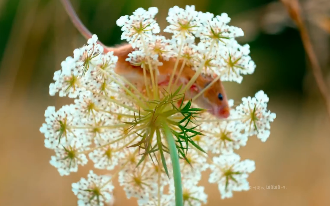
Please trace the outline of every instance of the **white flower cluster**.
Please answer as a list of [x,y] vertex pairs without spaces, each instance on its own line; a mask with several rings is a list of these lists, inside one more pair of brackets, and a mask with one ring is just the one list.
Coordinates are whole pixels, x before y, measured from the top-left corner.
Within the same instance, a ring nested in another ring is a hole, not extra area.
[[255,94],[255,97],[242,98],[242,104],[236,108],[236,115],[242,118],[242,123],[241,127],[244,128],[246,133],[250,135],[255,135],[264,142],[266,141],[270,134],[270,122],[273,122],[276,117],[276,113],[271,113],[267,108],[267,104],[269,100],[268,96],[262,91],[260,91]]
[[[45,147],[54,150],[55,155],[51,157],[50,163],[59,171],[60,175],[68,175],[72,172],[77,172],[79,165],[86,165],[89,159],[93,162],[95,168],[112,171],[117,169],[112,176],[98,176],[91,170],[86,181],[83,177],[80,182],[72,184],[72,190],[78,198],[78,205],[101,205],[113,199],[112,193],[113,189],[112,179],[118,175],[119,183],[124,189],[128,197],[138,198],[138,205],[175,205],[173,178],[170,158],[164,134],[156,131],[149,136],[144,135],[148,128],[139,125],[132,129],[137,117],[141,116],[141,106],[136,103],[145,99],[120,76],[114,72],[118,58],[111,52],[105,53],[103,49],[97,42],[97,36],[93,35],[86,45],[74,51],[74,56],[66,58],[61,64],[62,68],[54,74],[54,83],[50,83],[50,95],[68,96],[75,99],[73,104],[64,106],[56,111],[52,105],[45,110],[45,122],[39,130],[45,137]],[[122,39],[126,39],[135,49],[126,59],[133,65],[156,70],[163,62],[173,58],[179,59],[197,71],[201,69],[203,73],[213,76],[220,76],[221,80],[241,82],[244,74],[252,74],[255,66],[249,55],[249,45],[240,46],[234,38],[244,35],[241,29],[228,25],[230,19],[225,13],[215,17],[211,13],[196,12],[194,6],[188,6],[184,9],[175,6],[170,10],[167,19],[170,24],[164,31],[173,33],[172,39],[168,40],[161,36],[156,36],[160,29],[154,18],[158,10],[152,7],[147,11],[141,8],[137,9],[132,16],[124,16],[117,20],[117,25],[122,27]],[[242,104],[231,111],[232,115],[229,120],[218,120],[210,114],[203,114],[194,120],[200,133],[192,138],[195,145],[180,142],[181,147],[189,147],[185,154],[180,154],[180,163],[183,187],[183,195],[184,205],[200,205],[208,203],[203,186],[198,185],[204,170],[211,169],[209,181],[218,185],[222,198],[231,197],[233,191],[248,190],[247,176],[256,168],[252,160],[242,160],[234,151],[246,145],[249,136],[255,135],[263,141],[269,137],[270,124],[276,115],[267,110],[268,96],[261,90],[254,97],[242,98]],[[152,147],[153,155],[143,156],[135,145],[149,145],[156,145],[160,148]],[[195,45],[195,38],[200,38],[200,43]],[[168,184],[170,189],[167,194],[164,189]],[[161,154],[160,147],[166,152]],[[213,160],[207,156],[214,156]]]
[[[124,16],[117,20],[117,24],[123,30],[122,39],[128,41],[136,50],[129,55],[128,61],[134,65],[145,67],[148,63],[155,69],[163,64],[159,60],[167,60],[172,57],[183,59],[187,65],[191,66],[196,70],[203,67],[202,73],[221,76],[221,81],[234,81],[241,84],[244,75],[253,73],[256,66],[249,55],[250,51],[248,45],[241,46],[234,38],[243,36],[243,31],[239,28],[233,26],[229,26],[230,19],[226,13],[216,16],[210,13],[196,12],[194,6],[186,6],[186,10],[176,6],[169,10],[167,21],[171,24],[164,29],[165,32],[173,33],[172,39],[168,40],[161,36],[155,36],[160,30],[158,25],[154,19],[154,17],[158,11],[157,8],[151,8],[147,11],[141,8],[137,9],[131,16]],[[200,38],[200,43],[195,44],[195,38]],[[149,46],[148,50],[145,49]]]

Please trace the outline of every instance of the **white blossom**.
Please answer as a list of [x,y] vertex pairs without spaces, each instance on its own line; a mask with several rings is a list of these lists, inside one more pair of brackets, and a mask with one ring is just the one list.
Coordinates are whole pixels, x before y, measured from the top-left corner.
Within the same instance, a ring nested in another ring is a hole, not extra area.
[[237,122],[233,121],[229,121],[229,122],[224,121],[222,122],[203,122],[201,126],[204,132],[205,131],[205,135],[209,142],[208,141],[210,151],[215,154],[233,152],[234,149],[238,149],[241,147],[246,145],[248,138],[247,134],[242,134],[237,128]]
[[186,154],[186,159],[184,158],[180,159],[180,163],[181,171],[183,177],[188,178],[193,182],[197,182],[200,180],[201,176],[201,172],[206,170],[209,166],[207,162],[207,158],[201,153],[197,152],[197,150],[191,148],[191,149],[188,150]]
[[102,206],[109,202],[113,199],[112,191],[114,187],[110,181],[112,177],[108,176],[98,176],[91,170],[88,175],[87,181],[85,178],[81,178],[80,182],[74,183],[72,185],[72,190],[75,195],[77,195],[78,199],[78,205],[85,206]]
[[86,88],[80,87],[83,83],[83,79],[80,78],[78,73],[76,69],[76,65],[74,61],[72,64],[73,58],[69,57],[65,60],[67,61],[62,62],[62,70],[59,70],[54,73],[54,77],[53,78],[55,82],[50,84],[49,89],[49,94],[53,96],[58,92],[60,97],[67,96],[71,98],[76,98],[83,90],[84,92]]
[[[196,206],[200,206],[207,203],[207,196],[204,191],[204,187],[202,186],[197,186],[197,182],[195,182],[188,180],[182,179],[183,200],[184,206],[189,206],[193,205]],[[174,194],[175,190],[174,191],[174,186],[172,183],[170,186],[170,194]],[[172,199],[173,203],[171,204],[175,205],[174,203],[174,199]]]
[[244,34],[242,30],[242,29],[232,26],[227,25],[230,21],[230,19],[226,13],[223,13],[219,16],[217,16],[213,18],[213,14],[207,13],[205,14],[201,14],[202,16],[202,22],[203,26],[199,28],[197,35],[201,38],[201,42],[207,42],[216,41],[217,43],[221,42],[225,44],[228,40],[228,39],[237,37],[245,35]]
[[80,76],[81,75],[85,74],[89,69],[89,71],[97,65],[102,63],[102,54],[104,49],[100,44],[96,44],[98,39],[96,35],[93,35],[91,39],[88,40],[88,44],[74,51],[74,58],[76,61],[76,70]]
[[192,37],[192,35],[196,33],[196,32],[199,28],[200,24],[200,18],[199,13],[195,10],[195,6],[186,6],[186,9],[179,8],[178,6],[174,6],[174,7],[169,9],[168,15],[169,16],[165,19],[171,24],[165,28],[163,32],[173,33],[174,37]]
[[198,48],[195,44],[195,38],[186,38],[184,42],[183,43],[181,51],[180,50],[180,46],[181,42],[176,40],[176,41],[173,40],[174,43],[175,41],[175,45],[174,49],[176,54],[179,55],[180,51],[181,53],[180,55],[183,60],[184,60],[186,65],[190,66],[195,67],[198,61],[198,55],[197,50],[198,52]]
[[[153,54],[147,57],[145,52],[137,50],[138,51],[134,51],[127,56],[129,57],[125,60],[128,61],[133,65],[136,66],[141,66],[139,67],[149,69],[150,65],[149,64],[150,61],[152,69],[157,69],[158,66],[162,66],[162,61],[161,63],[158,59],[158,55],[157,54]],[[148,62],[148,57],[149,59],[149,61]]]
[[104,169],[111,170],[117,165],[118,165],[119,160],[123,158],[124,157],[124,153],[123,153],[119,150],[122,146],[122,144],[120,143],[114,143],[110,144],[111,140],[105,141],[107,140],[103,140],[102,144],[98,147],[100,148],[93,150],[90,154],[89,152],[89,157],[94,163],[94,167],[100,169]]
[[70,143],[71,144],[65,145],[58,145],[55,149],[56,156],[52,156],[51,159],[50,164],[57,168],[61,176],[65,175],[69,175],[72,172],[77,172],[78,170],[78,165],[83,165],[87,164],[88,161],[85,154],[83,152],[84,150],[88,150],[89,148],[80,141],[79,140],[75,140]]
[[254,71],[256,66],[249,55],[250,52],[249,47],[247,44],[243,46],[239,45],[235,40],[233,40],[225,46],[220,46],[219,50],[221,58],[222,58],[221,65],[219,70],[215,70],[216,73],[221,76],[221,80],[224,81],[234,81],[238,83],[241,83],[243,78],[241,75],[252,74]]
[[163,36],[152,36],[150,40],[148,42],[148,46],[150,53],[151,51],[150,55],[153,56],[156,54],[159,57],[167,61],[170,60],[168,59],[174,56],[173,47],[170,40],[168,40]]
[[238,117],[242,118],[242,126],[247,134],[252,135],[256,135],[261,141],[265,142],[270,134],[270,122],[273,122],[276,117],[276,113],[271,113],[267,108],[267,104],[269,99],[267,95],[262,91],[260,91],[255,94],[255,97],[242,98],[242,103],[236,109],[236,113]]
[[116,22],[118,26],[122,27],[121,29],[123,32],[121,38],[122,40],[125,39],[131,43],[133,47],[139,45],[141,45],[139,41],[140,41],[142,35],[145,36],[149,37],[153,34],[159,33],[160,29],[158,25],[154,19],[155,15],[158,13],[158,9],[154,7],[150,7],[147,11],[142,8],[137,9],[133,14],[134,15],[128,16],[128,15],[120,17]]
[[[234,38],[244,35],[240,28],[228,25],[230,18],[224,13],[215,17],[210,13],[196,12],[194,6],[188,6],[184,9],[175,6],[169,10],[167,20],[170,24],[164,31],[174,34],[169,40],[162,36],[155,35],[161,30],[155,20],[158,9],[153,7],[146,10],[139,8],[130,16],[126,15],[117,20],[117,24],[123,32],[122,37],[133,47],[133,51],[123,58],[139,73],[146,71],[146,80],[134,75],[140,81],[133,82],[124,78],[130,75],[130,69],[125,77],[116,72],[117,52],[109,52],[101,46],[96,35],[89,39],[86,45],[74,50],[73,57],[67,57],[61,64],[61,70],[54,72],[54,82],[49,85],[49,94],[75,98],[73,104],[64,106],[57,111],[51,106],[45,110],[45,121],[39,131],[44,134],[45,147],[55,152],[49,163],[59,171],[61,176],[76,172],[79,165],[86,165],[88,161],[87,156],[92,162],[95,169],[111,170],[112,176],[99,176],[90,171],[87,179],[83,178],[78,182],[72,184],[72,190],[78,199],[78,205],[105,205],[114,201],[112,178],[117,177],[128,198],[136,197],[139,205],[156,206],[175,206],[174,174],[178,172],[173,170],[171,149],[175,146],[170,144],[168,132],[172,133],[177,148],[182,180],[184,206],[207,204],[207,196],[204,191],[204,187],[198,185],[204,171],[210,168],[209,182],[217,184],[222,198],[232,197],[232,191],[249,190],[248,176],[255,168],[254,162],[250,160],[240,161],[240,157],[232,152],[247,144],[248,136],[255,135],[264,142],[270,134],[270,123],[277,117],[267,109],[268,97],[262,90],[253,97],[243,98],[241,105],[230,111],[231,115],[229,119],[217,119],[204,104],[203,111],[193,102],[184,103],[178,110],[175,105],[181,97],[171,91],[167,91],[161,86],[155,87],[159,80],[160,71],[174,62],[178,71],[189,79],[196,78],[205,78],[204,87],[218,77],[223,81],[233,81],[241,83],[244,75],[253,73],[256,66],[249,55],[250,50],[248,45],[240,46]],[[207,103],[212,103],[207,95],[203,95],[201,99]],[[173,82],[177,82],[179,74],[175,73]],[[221,101],[222,97],[214,96],[214,100]],[[233,107],[233,101],[228,100],[229,107]],[[193,70],[201,72],[200,76],[195,75]],[[221,155],[210,159],[214,154]],[[170,131],[165,128],[167,123]],[[151,73],[155,78],[151,80]],[[165,76],[170,77],[171,72]]]
[[53,149],[57,147],[55,146],[62,145],[66,145],[70,143],[72,139],[76,136],[76,130],[70,127],[76,125],[76,119],[73,118],[74,110],[72,105],[66,105],[57,111],[55,111],[55,107],[51,106],[49,106],[45,112],[45,117],[46,123],[43,123],[42,127],[40,128],[40,132],[44,134],[45,136],[45,147],[51,149]]
[[159,202],[161,206],[173,206],[175,205],[174,201],[174,197],[173,193],[172,195],[161,194],[159,198],[161,199],[159,200],[158,201],[158,197],[159,196],[155,195],[151,197],[146,201],[146,200],[139,199],[138,201],[138,205],[141,206],[159,206]]
[[240,161],[240,156],[234,153],[224,154],[213,158],[213,163],[210,167],[212,173],[210,174],[209,181],[211,183],[218,183],[218,188],[221,194],[222,199],[229,198],[233,196],[232,191],[238,191],[249,190],[249,184],[247,178],[251,172],[255,171],[255,164],[253,160],[248,160]]
[[136,169],[130,168],[120,171],[119,176],[119,183],[124,189],[126,193],[127,198],[134,197],[138,198],[141,201],[146,200],[146,202],[149,198],[149,194],[156,190],[157,186],[157,181],[154,176],[151,176],[147,175],[147,170],[143,170],[146,168],[137,167]]

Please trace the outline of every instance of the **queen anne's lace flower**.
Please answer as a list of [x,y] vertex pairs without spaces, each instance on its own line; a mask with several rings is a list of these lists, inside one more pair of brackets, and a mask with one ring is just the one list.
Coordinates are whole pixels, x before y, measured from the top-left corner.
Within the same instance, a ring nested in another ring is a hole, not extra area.
[[[189,38],[185,39],[181,52],[181,58],[184,60],[186,65],[194,67],[197,66],[197,63],[199,59],[197,51],[198,51],[198,47],[194,44],[195,40],[195,38]],[[176,43],[176,47],[174,48],[177,54],[179,54],[180,53],[179,46],[180,42],[178,43]]]
[[203,67],[202,73],[204,74],[211,75],[217,74],[217,72],[221,66],[221,59],[218,58],[217,50],[216,50],[209,47],[211,46],[203,43],[199,43],[198,46],[198,58],[197,65],[202,65]]
[[245,146],[248,139],[248,138],[247,134],[241,133],[236,127],[237,123],[233,121],[229,122],[219,122],[221,123],[216,122],[209,124],[211,123],[204,123],[201,125],[204,131],[206,136],[209,140],[209,149],[210,149],[212,153],[217,154],[231,152],[235,149],[239,149],[241,146]]
[[125,39],[133,45],[131,46],[139,45],[139,41],[142,35],[144,35],[150,37],[154,34],[159,33],[160,29],[158,25],[154,19],[153,19],[158,12],[158,9],[154,7],[150,7],[147,11],[141,8],[137,9],[133,14],[134,15],[128,16],[128,15],[120,17],[116,22],[118,26],[122,27],[121,29],[123,32],[121,38],[122,40]]
[[64,145],[58,145],[55,149],[56,156],[52,156],[51,159],[50,164],[57,168],[61,176],[70,174],[70,172],[77,172],[78,168],[78,165],[83,165],[87,164],[88,161],[85,154],[83,152],[84,150],[88,150],[89,148],[82,144],[82,142],[78,140],[73,140],[70,144]]
[[242,29],[233,26],[229,26],[227,25],[230,21],[230,19],[226,13],[223,13],[219,16],[217,16],[213,18],[213,14],[208,13],[204,14],[200,14],[202,15],[202,22],[203,26],[199,28],[198,35],[201,39],[201,41],[206,43],[209,42],[214,41],[219,42],[226,43],[228,39],[243,36],[244,34],[242,30]]
[[116,63],[118,59],[118,57],[113,55],[113,52],[109,52],[103,55],[100,55],[100,60],[90,71],[91,77],[96,81],[94,82],[98,82],[102,83],[108,79],[109,79],[109,75],[114,71]]
[[103,146],[98,149],[96,149],[90,153],[89,152],[89,157],[94,163],[94,167],[100,169],[104,169],[111,170],[117,165],[118,165],[119,160],[123,158],[124,154],[119,150],[122,146],[123,145],[119,143],[115,143],[111,144],[111,140],[106,141],[102,139],[102,143],[104,143],[99,146]]
[[[62,69],[63,70],[56,71],[53,78],[55,82],[50,84],[49,89],[49,94],[53,96],[58,92],[60,97],[67,96],[67,95],[71,98],[76,98],[83,90],[84,92],[86,88],[80,87],[83,83],[83,81],[78,75],[76,71],[76,65],[74,64],[66,65],[65,66],[66,63],[62,62],[62,66],[65,65]],[[73,59],[71,58],[67,58],[66,61],[70,61]]]
[[[174,64],[176,71],[168,74],[174,86],[181,79],[177,78],[188,67],[196,71],[187,83],[192,85],[200,73],[203,77],[211,80],[205,87],[211,86],[217,80],[241,82],[244,74],[254,73],[255,66],[249,55],[249,45],[240,46],[234,38],[244,35],[242,30],[228,25],[230,18],[224,13],[218,16],[208,13],[196,12],[194,6],[187,6],[185,10],[176,6],[170,9],[167,19],[170,24],[164,31],[172,33],[172,37],[169,41],[165,37],[153,35],[160,31],[155,19],[158,8],[138,9],[130,16],[124,16],[116,21],[123,31],[122,38],[127,40],[133,47],[133,51],[124,58],[140,72],[145,74],[141,80],[141,84],[131,82],[115,73],[116,64],[118,59],[113,52],[106,53],[95,35],[82,47],[75,50],[73,55],[61,63],[61,70],[54,72],[54,82],[50,84],[49,91],[50,95],[68,96],[75,99],[73,104],[65,106],[56,111],[54,107],[48,107],[45,113],[45,122],[39,130],[45,137],[45,147],[55,152],[49,163],[59,170],[60,175],[67,175],[78,170],[78,166],[87,164],[89,158],[97,169],[113,170],[111,176],[98,176],[91,170],[87,180],[83,178],[77,183],[72,184],[72,189],[78,198],[78,205],[102,205],[114,200],[112,193],[113,188],[112,181],[119,176],[119,183],[124,189],[128,198],[136,197],[139,205],[159,206],[174,206],[179,198],[175,192],[173,179],[178,179],[179,165],[182,179],[184,206],[207,204],[207,197],[202,186],[198,186],[203,171],[210,168],[212,172],[208,181],[218,184],[222,198],[231,197],[233,191],[249,190],[247,176],[255,169],[254,162],[250,160],[240,161],[240,157],[232,152],[246,144],[249,135],[256,135],[264,142],[269,136],[270,123],[274,120],[275,114],[267,110],[268,97],[262,90],[253,97],[243,98],[241,105],[231,110],[229,119],[219,120],[205,110],[203,113],[193,102],[183,103],[178,107],[184,93],[172,91],[170,82],[167,89],[157,85],[159,78],[158,67]],[[180,157],[175,166],[172,165],[172,158]],[[229,107],[233,107],[233,101],[228,101]],[[212,159],[207,156],[221,155]],[[171,137],[175,139],[174,143],[170,144]],[[167,64],[168,59],[172,64]],[[172,152],[178,152],[178,156]]]
[[156,195],[151,197],[150,198],[147,203],[145,200],[138,200],[138,205],[141,206],[160,206],[158,205],[165,206],[173,206],[174,204],[174,196],[172,195],[161,194],[160,199],[159,201],[157,196]]
[[255,97],[242,98],[242,104],[237,107],[236,110],[237,115],[242,118],[242,126],[249,135],[255,135],[264,142],[266,141],[270,134],[270,122],[273,122],[276,117],[276,113],[271,113],[267,108],[268,98],[266,94],[262,91],[260,91],[255,94]]
[[236,81],[237,83],[241,83],[243,78],[241,75],[252,74],[254,71],[256,66],[254,62],[252,61],[250,56],[248,56],[250,52],[249,47],[247,44],[243,46],[239,45],[235,40],[231,40],[224,48],[224,46],[220,46],[221,49],[219,49],[220,55],[222,59],[222,63],[220,68],[219,70],[215,70],[216,73],[221,76],[221,80],[224,81]]
[[[138,51],[134,51],[127,56],[129,57],[125,60],[128,61],[133,65],[136,66],[139,66],[143,68],[149,69],[149,62],[147,57],[145,53],[145,52],[137,50]],[[156,68],[159,66],[163,65],[162,64],[159,60],[158,62],[158,55],[156,54],[152,54],[154,55],[150,55],[149,58],[151,65],[151,67],[155,69]]]
[[122,170],[119,174],[119,182],[121,186],[123,186],[124,189],[128,198],[132,197],[136,197],[137,198],[141,201],[145,200],[147,202],[149,198],[149,194],[153,193],[156,190],[157,186],[155,176],[151,176],[147,175],[148,171],[147,172],[146,168],[136,169],[129,168],[125,170]]
[[88,179],[82,178],[79,182],[75,183],[72,184],[72,190],[75,195],[77,195],[78,199],[78,205],[83,205],[90,206],[97,205],[101,206],[105,205],[104,202],[110,202],[113,197],[112,196],[112,191],[114,188],[110,181],[112,177],[108,176],[98,176],[91,171],[90,171],[88,175]]
[[169,10],[167,20],[170,24],[170,25],[165,28],[163,32],[173,33],[175,38],[176,37],[181,36],[188,37],[192,37],[192,35],[196,34],[196,33],[200,26],[200,18],[199,13],[195,10],[195,6],[186,6],[186,9],[184,9],[180,8],[176,6],[170,9]]
[[247,180],[248,175],[255,170],[255,165],[254,161],[249,160],[245,160],[240,162],[240,157],[236,154],[233,153],[229,154],[222,155],[218,157],[214,157],[213,160],[214,164],[211,165],[210,168],[212,171],[209,180],[210,183],[217,183],[222,199],[232,197],[232,191],[236,191],[249,190],[249,184]]
[[[204,191],[204,187],[202,186],[197,186],[197,182],[193,182],[189,180],[184,179],[182,180],[183,186],[183,198],[184,206],[189,206],[193,205],[196,206],[200,206],[207,203],[207,196]],[[170,194],[173,194],[174,192],[174,187],[171,183],[170,188]],[[173,201],[172,205],[175,205]]]
[[183,177],[188,178],[193,182],[197,182],[200,180],[201,176],[201,172],[206,170],[207,169],[209,165],[208,165],[206,157],[200,154],[194,149],[189,149],[186,155],[187,160],[185,159],[181,159],[180,165]]
[[44,123],[40,129],[40,132],[44,133],[45,137],[46,137],[45,142],[45,147],[51,149],[55,149],[57,145],[61,144],[62,145],[66,145],[70,143],[72,139],[76,136],[76,130],[70,127],[76,125],[76,120],[73,115],[74,114],[74,110],[72,105],[66,105],[56,112],[55,107],[51,106],[49,106],[45,112],[46,123]]
[[151,55],[156,54],[156,55],[164,60],[168,61],[169,59],[170,58],[174,56],[173,47],[170,40],[168,40],[163,36],[153,36],[148,42],[148,46],[151,53]]
[[80,75],[81,75],[88,71],[90,67],[94,67],[97,65],[102,63],[101,55],[99,55],[103,53],[103,47],[100,45],[96,43],[98,39],[96,35],[93,35],[91,39],[88,40],[88,44],[85,46],[75,50],[74,53],[74,58],[76,61],[76,72]]

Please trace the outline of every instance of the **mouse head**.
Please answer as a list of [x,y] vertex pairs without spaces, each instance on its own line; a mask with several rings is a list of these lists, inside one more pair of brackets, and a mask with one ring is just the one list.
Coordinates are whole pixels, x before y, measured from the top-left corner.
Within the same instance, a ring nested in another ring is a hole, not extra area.
[[[204,108],[208,110],[208,112],[209,112],[214,115],[218,118],[227,118],[230,114],[230,108],[228,104],[227,97],[225,90],[222,84],[221,80],[217,80],[214,84],[209,87],[201,96],[198,101],[198,104]],[[212,82],[213,78],[204,78],[202,79],[204,80],[199,82],[200,86],[202,84],[204,88],[210,84]]]

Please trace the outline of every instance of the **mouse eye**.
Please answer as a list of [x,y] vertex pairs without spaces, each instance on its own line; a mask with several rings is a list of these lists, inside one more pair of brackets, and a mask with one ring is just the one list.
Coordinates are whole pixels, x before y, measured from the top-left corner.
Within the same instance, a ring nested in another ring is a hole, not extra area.
[[223,96],[220,92],[218,95],[218,99],[222,101],[223,100]]

